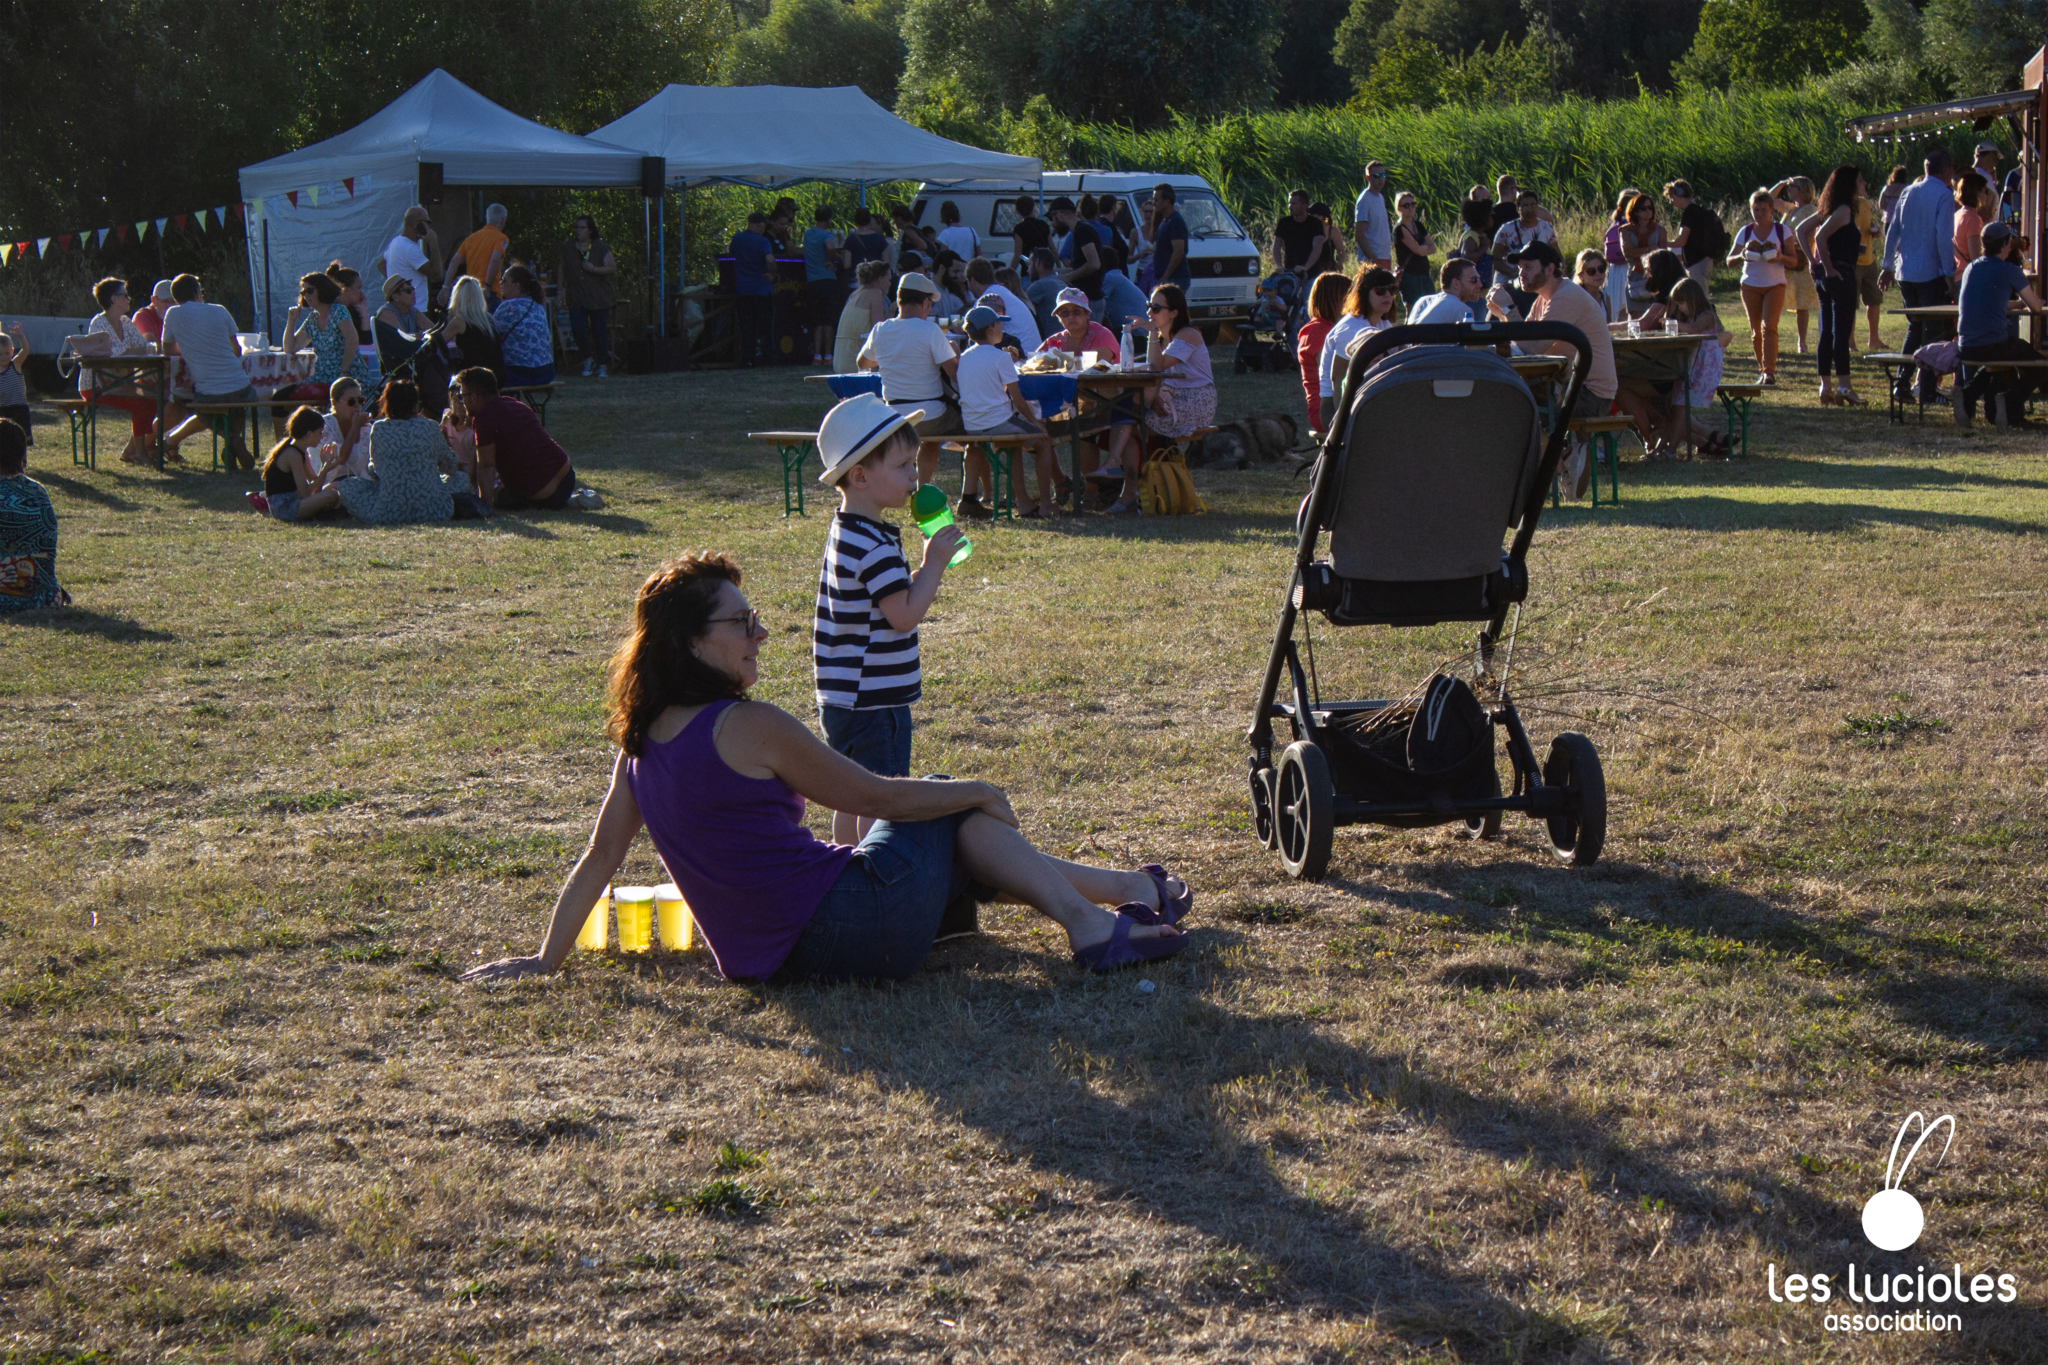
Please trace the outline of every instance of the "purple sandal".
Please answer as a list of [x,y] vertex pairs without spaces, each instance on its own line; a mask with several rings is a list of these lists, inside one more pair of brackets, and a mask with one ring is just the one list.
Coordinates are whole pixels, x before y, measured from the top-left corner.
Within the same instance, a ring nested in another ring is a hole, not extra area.
[[1194,896],[1192,887],[1187,885],[1179,897],[1170,896],[1168,890],[1169,872],[1160,863],[1142,865],[1139,870],[1151,876],[1158,889],[1161,907],[1156,911],[1147,910],[1144,915],[1134,915],[1142,924],[1163,923],[1174,927],[1191,912]]
[[1138,917],[1139,910],[1150,916],[1156,913],[1136,902],[1117,908],[1115,928],[1110,939],[1073,952],[1074,961],[1094,972],[1105,973],[1177,955],[1186,947],[1187,935],[1182,933],[1132,940],[1129,933],[1134,925],[1148,922]]

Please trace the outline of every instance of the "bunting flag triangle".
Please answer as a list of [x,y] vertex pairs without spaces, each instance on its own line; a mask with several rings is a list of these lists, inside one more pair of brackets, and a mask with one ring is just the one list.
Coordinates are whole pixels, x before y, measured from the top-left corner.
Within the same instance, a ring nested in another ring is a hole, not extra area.
[[189,215],[184,213],[179,213],[174,216],[173,221],[178,228],[182,231],[186,229],[188,225]]
[[294,209],[297,207],[300,191],[295,190],[287,192],[287,197],[291,205]]
[[73,238],[73,234],[62,234],[57,239],[61,252],[68,254]]
[[[213,211],[217,226],[224,227],[226,214],[226,206],[216,206]],[[238,215],[240,210],[238,206]]]
[[168,219],[167,217],[161,217],[154,220],[154,226],[157,233],[161,238]]
[[138,243],[147,239],[149,228],[149,224],[147,220],[137,221],[134,225]]
[[353,197],[355,192],[355,177],[346,177],[342,182],[350,196]]
[[[203,207],[193,215],[198,231],[203,234],[206,230],[207,212]],[[180,225],[183,226],[182,215]]]
[[108,228],[100,228],[97,233],[97,244],[102,248],[111,230]]
[[38,257],[46,257],[48,247],[52,239],[48,237],[44,237],[36,239],[36,249]]
[[125,243],[128,239],[131,229],[128,225],[117,225],[114,230],[120,242]]
[[13,249],[12,244],[0,243],[0,265],[7,264],[13,253]]
[[305,192],[310,202],[313,206],[317,206],[319,199],[319,186],[313,186],[307,188]]

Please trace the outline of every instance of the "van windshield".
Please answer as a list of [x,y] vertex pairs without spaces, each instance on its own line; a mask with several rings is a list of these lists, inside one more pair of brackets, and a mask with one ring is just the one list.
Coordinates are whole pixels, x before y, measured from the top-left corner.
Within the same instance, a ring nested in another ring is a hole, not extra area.
[[1191,239],[1199,240],[1211,238],[1245,238],[1245,232],[1212,191],[1176,188],[1176,208],[1186,223]]

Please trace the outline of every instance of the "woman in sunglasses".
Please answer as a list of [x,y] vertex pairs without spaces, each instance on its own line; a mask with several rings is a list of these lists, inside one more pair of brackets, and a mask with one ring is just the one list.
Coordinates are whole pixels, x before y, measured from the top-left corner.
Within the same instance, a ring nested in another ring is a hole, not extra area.
[[[1152,432],[1171,441],[1180,440],[1213,423],[1216,407],[1216,389],[1205,337],[1194,324],[1183,289],[1171,284],[1156,287],[1148,304],[1148,322],[1133,322],[1133,331],[1147,335],[1145,367],[1164,376],[1145,414],[1145,424]],[[1111,455],[1122,468],[1123,495],[1105,511],[1112,516],[1141,514],[1138,478],[1138,449],[1133,426],[1114,427]]]
[[[1187,939],[1175,926],[1192,907],[1193,891],[1157,864],[1127,872],[1068,862],[1041,852],[1026,838],[1004,792],[985,782],[881,777],[830,748],[789,712],[747,696],[759,679],[758,654],[771,635],[740,589],[741,567],[723,553],[692,553],[660,565],[639,589],[631,632],[610,661],[608,737],[618,748],[609,788],[587,847],[559,894],[538,952],[472,968],[464,981],[504,980],[555,972],[643,826],[726,979],[788,981],[902,980],[915,974],[939,937],[976,930],[975,904],[998,900],[1027,905],[1063,928],[1077,963],[1104,972],[1177,954]],[[855,847],[821,841],[803,823],[806,802],[877,820]]]

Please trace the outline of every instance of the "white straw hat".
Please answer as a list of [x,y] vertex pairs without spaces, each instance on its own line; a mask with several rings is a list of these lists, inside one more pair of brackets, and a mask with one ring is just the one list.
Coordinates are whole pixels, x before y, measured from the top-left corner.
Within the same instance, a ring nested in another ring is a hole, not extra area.
[[823,466],[818,482],[834,486],[860,460],[875,450],[896,430],[924,419],[925,413],[920,408],[906,415],[897,413],[876,394],[860,394],[834,405],[821,423],[817,443]]

